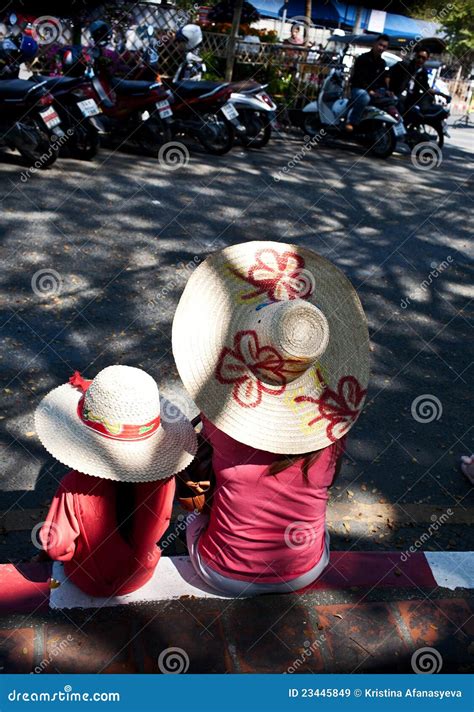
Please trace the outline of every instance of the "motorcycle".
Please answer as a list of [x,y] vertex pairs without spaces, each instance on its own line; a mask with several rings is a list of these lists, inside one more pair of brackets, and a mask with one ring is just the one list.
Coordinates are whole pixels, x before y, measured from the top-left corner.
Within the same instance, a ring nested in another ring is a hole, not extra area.
[[[442,150],[444,143],[444,136],[449,136],[447,129],[447,123],[450,113],[449,107],[432,102],[427,102],[413,105],[404,113],[404,118],[407,130],[406,142],[410,148],[414,148],[418,144],[424,142],[435,142]],[[447,97],[448,106],[449,104],[452,97]]]
[[303,108],[303,130],[308,136],[315,137],[323,128],[326,135],[344,140],[356,141],[368,148],[371,154],[379,158],[387,158],[394,152],[398,136],[404,134],[403,123],[387,112],[370,103],[365,109],[359,125],[351,132],[346,131],[345,127],[350,121],[352,111],[349,107],[349,98],[343,98],[344,88],[344,67],[341,63],[332,68],[322,86],[317,100],[309,103]]
[[[232,90],[228,103],[233,106],[237,114],[233,115],[244,129],[237,132],[240,141],[245,147],[262,148],[269,142],[272,132],[272,122],[275,118],[277,106],[265,90],[267,85],[262,85],[252,81],[243,81],[230,83]],[[174,84],[184,80],[201,82],[202,75],[206,70],[206,66],[197,52],[189,51],[173,78]]]
[[[233,147],[235,132],[244,134],[244,128],[239,121],[238,113],[229,101],[231,91],[228,83],[194,81],[195,72],[189,72],[188,64],[194,56],[192,52],[188,52],[185,61],[181,64],[173,78],[166,83],[168,98],[172,107],[173,115],[171,130],[174,136],[184,133],[198,140],[207,152],[216,155],[223,155]],[[143,38],[144,50],[143,61],[153,72],[157,69],[158,47],[152,26],[148,26],[147,35]]]
[[105,127],[100,118],[101,112],[94,98],[88,97],[88,91],[90,79],[84,71],[85,67],[78,73],[76,68],[81,65],[77,55],[84,55],[82,48],[72,47],[64,50],[62,58],[62,66],[67,76],[55,76],[49,77],[36,75],[33,80],[43,82],[47,89],[57,101],[57,109],[62,123],[69,136],[67,145],[70,156],[81,160],[91,160],[97,153],[100,141],[99,135],[105,133]]
[[173,134],[185,133],[197,139],[206,151],[215,155],[223,155],[231,149],[234,143],[235,130],[243,133],[245,130],[238,120],[239,114],[229,100],[232,91],[228,83],[200,82],[186,80],[168,85],[168,96],[172,105],[174,120],[172,127]]
[[[155,155],[158,147],[171,140],[171,124],[173,114],[166,89],[160,81],[142,81],[117,78],[109,75],[101,47],[94,47],[86,59],[87,65],[80,90],[82,97],[80,110],[88,116],[94,115],[98,122],[99,130],[113,144],[129,143],[147,153]],[[100,118],[95,116],[97,108],[100,112]]]
[[56,161],[59,147],[58,143],[59,139],[66,137],[61,127],[61,122],[54,105],[54,100],[42,82],[38,84],[30,81],[19,79],[7,79],[0,82],[0,148],[16,149],[30,165],[34,165],[37,169],[44,169],[50,166]]

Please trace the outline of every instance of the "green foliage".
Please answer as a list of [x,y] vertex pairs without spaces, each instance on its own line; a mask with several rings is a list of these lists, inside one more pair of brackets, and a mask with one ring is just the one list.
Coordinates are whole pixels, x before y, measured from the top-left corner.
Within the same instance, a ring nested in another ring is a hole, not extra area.
[[419,16],[437,23],[441,26],[446,36],[448,51],[453,55],[453,59],[469,71],[474,60],[474,13],[472,7],[472,0],[452,0],[446,4],[443,0],[423,0],[422,4],[414,9],[412,15]]

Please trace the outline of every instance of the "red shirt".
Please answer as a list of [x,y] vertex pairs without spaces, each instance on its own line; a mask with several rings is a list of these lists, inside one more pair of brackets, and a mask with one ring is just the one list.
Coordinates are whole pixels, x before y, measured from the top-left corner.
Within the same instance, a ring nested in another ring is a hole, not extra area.
[[74,471],[70,471],[63,479],[54,497],[40,537],[45,550],[52,559],[65,562],[65,572],[72,582],[89,595],[104,597],[129,593],[143,586],[152,576],[161,554],[156,544],[169,525],[175,488],[175,478],[146,483],[134,483],[133,488],[134,502],[129,544],[117,530],[116,505],[116,493],[121,484]]
[[337,459],[343,447],[340,442],[323,449],[319,457],[309,470],[307,483],[303,479],[301,459],[276,475],[269,475],[269,466],[278,456],[246,446],[226,435],[203,417],[203,434],[213,448],[213,465],[216,481],[208,528],[200,537],[198,551],[204,563],[222,575],[240,580],[256,580],[262,583],[272,583],[290,580],[306,573],[317,564],[323,553],[325,537],[325,520],[329,486],[333,481]]

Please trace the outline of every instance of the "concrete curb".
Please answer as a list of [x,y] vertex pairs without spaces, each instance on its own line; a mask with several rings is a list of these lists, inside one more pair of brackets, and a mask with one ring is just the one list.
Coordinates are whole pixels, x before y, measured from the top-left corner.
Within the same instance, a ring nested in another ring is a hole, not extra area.
[[[66,579],[62,563],[0,564],[0,613],[24,613],[52,609],[89,608],[101,608],[126,605],[131,603],[167,601],[183,598],[204,599],[223,599],[227,598],[213,592],[202,583],[195,573],[188,557],[162,557],[153,577],[143,588],[131,594],[105,599],[88,596]],[[432,589],[438,586],[453,590],[457,588],[474,589],[474,552],[468,552],[362,552],[339,552],[331,552],[330,564],[317,582],[299,591],[295,595],[327,590],[343,591],[352,587],[372,589],[391,587],[398,588]]]

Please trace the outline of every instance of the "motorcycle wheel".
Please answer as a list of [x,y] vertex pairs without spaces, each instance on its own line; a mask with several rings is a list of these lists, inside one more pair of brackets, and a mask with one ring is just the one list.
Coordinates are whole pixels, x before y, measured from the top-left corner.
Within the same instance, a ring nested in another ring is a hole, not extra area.
[[396,138],[390,124],[389,126],[384,125],[384,126],[375,129],[371,136],[370,153],[378,158],[388,158],[394,152],[396,145]]
[[25,149],[18,146],[18,150],[22,157],[27,161],[28,165],[33,165],[40,170],[44,170],[54,164],[58,157],[59,148],[53,146],[52,140],[48,134],[35,122],[29,125],[29,129],[37,134],[38,140],[35,149]]
[[407,129],[408,143],[411,149],[420,143],[427,142],[432,142],[437,143],[438,147],[442,149],[444,144],[444,135],[442,127],[438,124],[423,123],[425,124],[408,124]]
[[223,155],[230,151],[234,143],[234,131],[232,125],[228,122],[214,114],[208,114],[202,117],[204,124],[198,132],[197,137],[204,149],[209,153],[215,155]]
[[171,141],[172,137],[171,130],[168,124],[157,118],[151,117],[142,125],[137,141],[141,149],[148,155],[155,157],[161,146]]
[[96,156],[99,146],[99,136],[97,131],[92,125],[78,125],[73,128],[74,134],[69,138],[70,142],[69,149],[71,157],[80,160],[90,160]]
[[315,113],[308,113],[304,115],[303,124],[302,128],[305,135],[309,135],[311,138],[315,137],[321,128],[321,127],[318,115]]
[[270,122],[258,112],[241,112],[242,122],[245,126],[247,130],[247,134],[239,138],[243,146],[250,148],[260,149],[267,145],[272,135],[272,130]]

